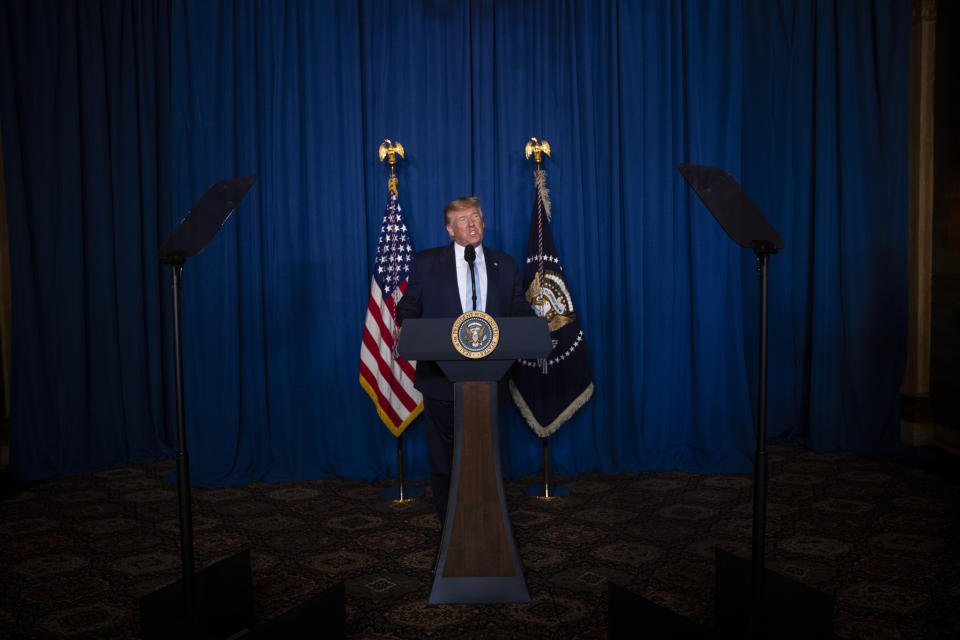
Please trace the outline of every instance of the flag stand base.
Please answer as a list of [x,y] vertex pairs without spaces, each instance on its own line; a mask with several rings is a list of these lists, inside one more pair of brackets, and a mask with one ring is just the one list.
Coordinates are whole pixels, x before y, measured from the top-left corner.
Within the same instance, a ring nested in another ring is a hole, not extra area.
[[543,469],[543,482],[526,486],[522,491],[526,495],[547,500],[559,497],[569,496],[571,492],[569,488],[563,485],[557,484],[551,484],[549,480],[549,450],[548,445],[549,437],[544,437],[542,441]]
[[403,503],[411,501],[422,497],[425,493],[423,488],[415,486],[407,486],[400,485],[393,487],[388,487],[380,491],[378,495],[380,499]]
[[414,486],[407,486],[405,482],[404,469],[403,434],[397,437],[397,449],[398,481],[396,486],[383,489],[378,494],[380,499],[401,503],[406,502],[422,497],[425,492],[423,488]]
[[547,500],[570,495],[570,489],[564,485],[555,484],[551,484],[532,484],[523,488],[523,493],[529,496]]

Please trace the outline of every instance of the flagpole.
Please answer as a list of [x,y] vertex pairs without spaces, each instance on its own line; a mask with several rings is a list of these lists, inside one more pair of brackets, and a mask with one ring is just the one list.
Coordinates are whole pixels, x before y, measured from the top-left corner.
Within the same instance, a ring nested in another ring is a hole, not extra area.
[[[380,491],[379,498],[399,502],[406,502],[422,497],[425,492],[423,488],[414,486],[408,488],[405,484],[403,431],[397,437],[397,466],[398,472],[397,485],[393,487],[388,487]],[[393,143],[387,138],[379,147],[379,156],[382,163],[386,158],[390,173],[388,181],[388,188],[395,196],[398,192],[397,190],[398,180],[396,171],[397,167],[397,156],[404,157],[404,148],[399,142]]]
[[423,496],[425,492],[422,487],[414,486],[406,486],[404,468],[404,459],[403,432],[397,438],[397,462],[398,474],[397,485],[385,488],[379,492],[379,498],[386,500],[390,500],[396,502],[405,502],[414,500]]
[[[570,495],[570,489],[563,485],[557,485],[551,486],[549,472],[549,436],[542,437],[543,485],[533,484],[524,487],[523,492],[527,495],[547,500]],[[528,160],[532,154],[536,165],[536,172],[542,171],[542,154],[551,155],[549,141],[532,138],[525,144],[525,155]],[[538,278],[538,293],[536,299],[538,308],[543,306],[543,295],[539,288],[543,282],[543,254],[542,246],[539,251]],[[544,373],[546,373],[547,360],[545,359],[540,363]]]
[[542,444],[543,470],[543,480],[542,484],[531,484],[524,487],[523,491],[525,495],[547,500],[570,495],[570,490],[567,486],[560,484],[550,485],[549,462],[549,436],[541,438]]

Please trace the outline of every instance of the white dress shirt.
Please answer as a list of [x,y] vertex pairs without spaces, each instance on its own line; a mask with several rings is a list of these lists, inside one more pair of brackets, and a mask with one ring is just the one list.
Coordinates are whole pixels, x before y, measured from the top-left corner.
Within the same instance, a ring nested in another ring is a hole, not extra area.
[[[465,247],[454,242],[455,260],[461,305],[464,312],[473,310],[472,293],[469,265],[464,258]],[[476,279],[477,310],[484,311],[487,297],[487,274],[482,244],[476,247],[476,257],[474,263],[474,272]]]

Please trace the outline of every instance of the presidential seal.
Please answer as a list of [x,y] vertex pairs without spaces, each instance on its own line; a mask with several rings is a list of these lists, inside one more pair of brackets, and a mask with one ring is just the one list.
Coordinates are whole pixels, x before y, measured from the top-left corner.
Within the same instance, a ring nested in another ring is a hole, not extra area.
[[536,311],[538,316],[546,318],[552,333],[577,319],[572,299],[562,273],[546,269],[541,283],[539,273],[535,273],[533,278],[525,294],[526,299]]
[[485,357],[495,350],[499,341],[499,328],[493,317],[481,311],[467,311],[457,318],[452,327],[451,337],[454,348],[462,355],[468,358],[477,359]]

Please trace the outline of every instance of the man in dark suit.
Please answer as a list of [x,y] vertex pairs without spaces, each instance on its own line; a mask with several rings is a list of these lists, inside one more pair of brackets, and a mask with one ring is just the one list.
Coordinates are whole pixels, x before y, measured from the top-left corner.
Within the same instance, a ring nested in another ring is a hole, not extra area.
[[[407,318],[455,318],[474,308],[473,291],[465,250],[468,245],[475,249],[476,309],[495,317],[536,315],[523,296],[521,272],[510,255],[482,246],[484,223],[479,197],[468,197],[454,200],[446,205],[444,212],[446,229],[452,241],[449,245],[426,250],[415,255],[404,295],[397,307],[397,318],[400,325]],[[445,519],[449,491],[454,433],[453,384],[446,377],[435,362],[418,361],[414,386],[423,394],[429,461],[434,502],[442,524]]]

